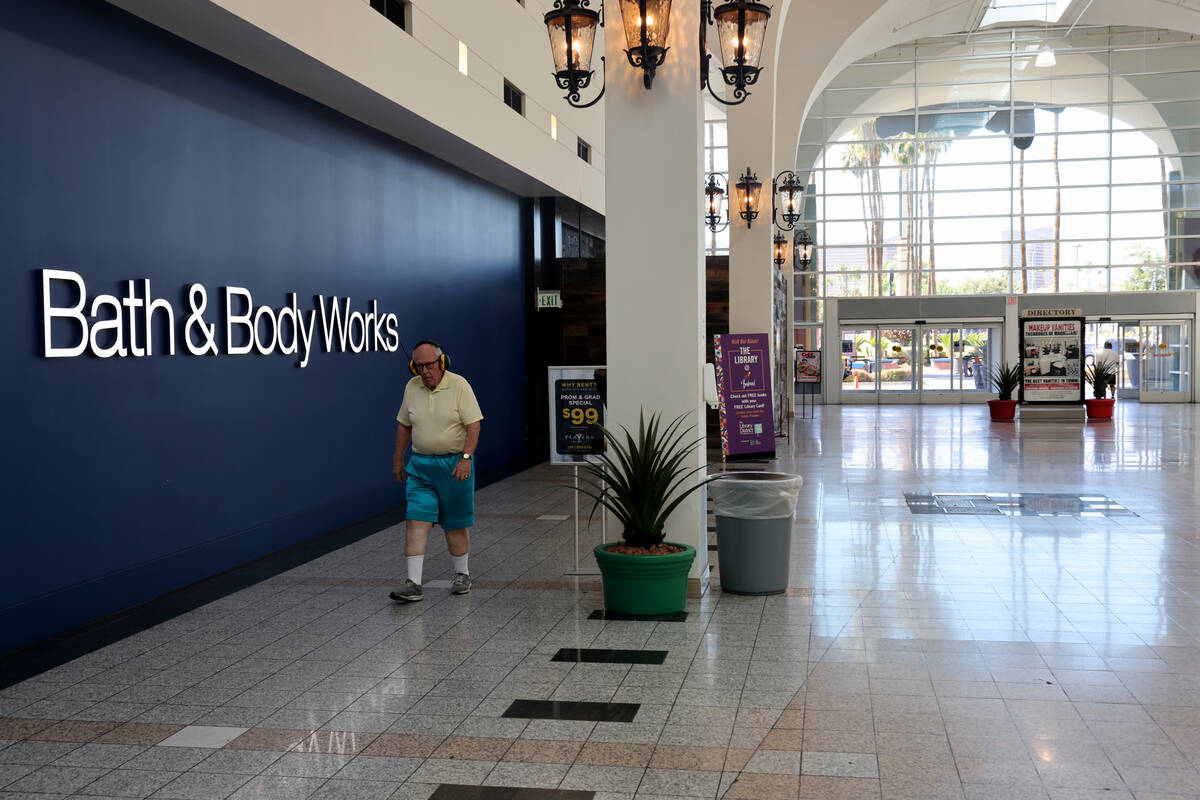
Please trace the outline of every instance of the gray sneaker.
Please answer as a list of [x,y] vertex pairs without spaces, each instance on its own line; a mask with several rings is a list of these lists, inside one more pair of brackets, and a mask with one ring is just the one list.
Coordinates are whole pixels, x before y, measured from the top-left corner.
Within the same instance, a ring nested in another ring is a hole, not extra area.
[[456,573],[451,585],[451,593],[457,595],[467,594],[471,591],[472,583],[470,576],[465,573]]
[[392,591],[389,596],[393,601],[408,602],[417,602],[423,600],[423,591],[421,586],[410,579],[408,579],[397,589]]

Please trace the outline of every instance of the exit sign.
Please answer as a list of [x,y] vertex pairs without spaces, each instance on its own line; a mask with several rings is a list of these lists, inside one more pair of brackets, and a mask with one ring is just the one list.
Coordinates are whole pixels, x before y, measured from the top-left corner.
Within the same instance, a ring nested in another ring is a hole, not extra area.
[[561,290],[539,290],[537,293],[537,307],[539,310],[544,309],[557,309],[562,308]]

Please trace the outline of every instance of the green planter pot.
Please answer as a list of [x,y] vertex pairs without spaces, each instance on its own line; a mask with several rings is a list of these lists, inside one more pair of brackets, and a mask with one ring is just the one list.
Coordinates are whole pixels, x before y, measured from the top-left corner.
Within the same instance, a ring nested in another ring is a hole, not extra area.
[[665,543],[685,548],[684,552],[662,555],[631,555],[608,552],[605,548],[613,543],[606,543],[596,546],[593,552],[602,575],[606,610],[635,615],[659,615],[682,611],[686,604],[687,578],[696,553],[695,548],[679,543]]

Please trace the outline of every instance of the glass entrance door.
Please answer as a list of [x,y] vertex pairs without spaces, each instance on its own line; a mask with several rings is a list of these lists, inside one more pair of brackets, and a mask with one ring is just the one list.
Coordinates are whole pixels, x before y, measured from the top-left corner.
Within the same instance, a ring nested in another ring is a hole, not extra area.
[[1192,322],[1188,320],[1130,320],[1088,324],[1088,362],[1093,364],[1095,355],[1106,345],[1111,343],[1118,356],[1117,397],[1123,400],[1140,400],[1146,402],[1190,402],[1191,390],[1190,379]]
[[918,400],[916,396],[919,354],[918,332],[916,327],[904,327],[892,328],[881,326],[877,329],[879,336],[879,402],[912,403]]
[[1190,398],[1190,321],[1155,321],[1140,323],[1140,401],[1145,402],[1188,402]]
[[1117,348],[1119,353],[1119,366],[1117,380],[1117,395],[1119,399],[1139,399],[1141,378],[1141,339],[1140,322],[1118,322]]
[[950,324],[895,327],[886,324],[849,326],[841,329],[842,370],[842,397],[844,402],[893,403],[954,403],[980,401],[992,395],[990,372],[998,365],[1001,348],[1001,327],[993,324]]
[[928,395],[941,394],[952,402],[958,401],[955,395],[962,389],[962,339],[958,327],[922,327],[920,339],[921,343],[921,391],[924,400]]
[[[1136,399],[1138,395],[1137,384],[1130,384],[1129,371],[1125,364],[1127,348],[1131,348],[1136,352],[1138,348],[1138,323],[1108,320],[1085,323],[1084,356],[1085,370],[1095,365],[1098,356],[1110,349],[1116,355],[1117,383],[1117,397],[1128,399]],[[1091,397],[1090,387],[1085,387],[1085,395]],[[1110,356],[1103,359],[1108,360]]]
[[920,330],[921,352],[918,359],[922,402],[945,403],[967,402],[992,395],[990,371],[998,365],[1000,349],[1001,330],[999,326],[971,326],[951,324],[922,326]]
[[989,399],[994,396],[991,380],[991,374],[1001,363],[1002,328],[998,325],[976,327],[964,327],[959,330],[960,338],[955,350],[959,355],[963,378],[962,391],[964,401]]
[[878,365],[878,334],[875,327],[841,328],[841,367],[842,395],[845,402],[874,402],[877,389]]

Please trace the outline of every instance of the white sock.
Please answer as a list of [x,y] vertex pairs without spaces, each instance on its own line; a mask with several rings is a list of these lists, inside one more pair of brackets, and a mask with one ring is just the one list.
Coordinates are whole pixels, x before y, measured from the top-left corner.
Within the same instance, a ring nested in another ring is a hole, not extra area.
[[468,574],[468,562],[469,552],[460,556],[451,556],[454,572],[457,573]]
[[418,585],[422,584],[422,576],[424,555],[408,556],[407,562],[408,578]]

